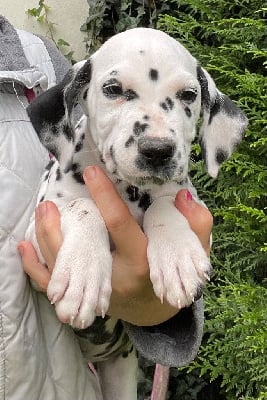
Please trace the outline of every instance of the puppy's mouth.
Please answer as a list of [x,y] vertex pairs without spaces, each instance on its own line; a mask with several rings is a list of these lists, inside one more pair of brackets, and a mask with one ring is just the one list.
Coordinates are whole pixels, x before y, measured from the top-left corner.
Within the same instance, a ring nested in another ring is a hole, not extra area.
[[154,176],[143,176],[145,177],[140,177],[133,179],[135,180],[135,184],[136,186],[159,185],[164,185],[162,184],[166,183],[166,179],[162,179],[158,177]]

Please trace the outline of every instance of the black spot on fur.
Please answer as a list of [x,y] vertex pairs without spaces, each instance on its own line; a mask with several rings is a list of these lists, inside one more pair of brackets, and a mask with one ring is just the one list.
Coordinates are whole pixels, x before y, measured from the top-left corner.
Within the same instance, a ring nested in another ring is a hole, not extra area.
[[137,201],[140,197],[139,193],[139,189],[135,186],[131,185],[129,185],[126,190],[126,191],[128,195],[129,200],[133,202]]
[[44,175],[43,178],[43,182],[47,181],[49,177],[50,173],[48,170]]
[[67,122],[62,125],[62,132],[68,141],[70,142],[74,140],[73,134],[73,130],[72,129]]
[[114,163],[115,162],[116,164],[114,152],[114,148],[113,145],[111,145],[109,151],[111,157]]
[[83,177],[83,174],[80,172],[74,172],[73,175],[73,177],[77,183],[81,184],[85,184]]
[[46,166],[45,169],[48,171],[50,171],[55,162],[54,158],[53,160],[52,158]]
[[170,110],[172,110],[174,106],[174,103],[172,99],[168,97],[167,96],[166,101],[167,105]]
[[159,80],[158,79],[159,77],[158,70],[154,69],[150,69],[149,74],[149,78],[153,81]]
[[44,201],[45,197],[45,195],[43,195],[40,199],[39,201],[40,203]]
[[84,92],[82,97],[83,97],[84,102],[85,101],[87,97],[88,93],[88,87]]
[[162,102],[160,103],[160,107],[165,111],[169,111],[173,109],[174,105],[174,104],[173,100],[169,97],[167,97],[164,102]]
[[161,102],[163,103],[160,103],[160,107],[165,111],[168,111],[168,108],[166,103],[165,102]]
[[63,194],[59,192],[57,194],[58,199],[59,198],[63,197]]
[[72,175],[73,177],[76,182],[81,184],[85,184],[83,177],[83,175],[81,169],[80,164],[76,163],[73,163],[70,169],[72,171]]
[[188,118],[189,116],[189,119],[192,115],[192,113],[189,107],[185,107],[184,110]]
[[226,150],[222,149],[217,149],[216,152],[216,162],[219,164],[221,164],[228,159],[229,155],[229,154]]
[[209,119],[208,124],[212,124],[211,123],[213,119],[219,112],[221,108],[221,96],[218,94],[215,99],[212,105],[211,104]]
[[59,126],[55,125],[54,125],[50,127],[51,133],[52,131],[53,136],[58,137],[60,135],[61,129],[60,131]]
[[136,136],[140,136],[140,134],[142,134],[146,129],[149,125],[145,123],[142,124],[138,121],[137,120],[134,124],[133,131]]
[[113,145],[111,145],[109,150],[110,156],[114,164],[114,170],[111,172],[114,174],[118,173],[117,172],[117,162],[115,156],[114,149]]
[[136,92],[130,89],[129,89],[127,90],[123,93],[123,94],[127,101],[130,101],[138,98],[139,97]]
[[88,215],[88,211],[86,210],[82,210],[79,212],[79,216],[80,218],[85,216]]
[[213,118],[220,112],[233,118],[240,118],[240,123],[247,121],[245,116],[239,109],[230,99],[228,96],[221,94],[218,93],[214,101],[211,105],[209,121],[209,124],[211,124]]
[[56,171],[56,181],[57,181],[61,180],[62,176],[61,171],[59,166]]
[[144,115],[143,118],[145,120],[149,120],[149,116],[148,115]]
[[199,64],[197,67],[197,78],[199,82],[201,89],[201,106],[207,109],[209,109],[210,105],[210,95],[208,87],[208,82],[205,74],[201,66]]
[[135,142],[135,140],[133,136],[131,135],[127,141],[126,140],[125,147],[127,148]]
[[145,192],[146,193],[143,193],[139,201],[138,206],[140,208],[144,211],[146,211],[151,204],[151,198],[149,194]]
[[83,142],[85,138],[85,134],[82,134],[80,139],[76,145],[75,148],[75,150],[74,150],[76,153],[82,150],[83,146]]

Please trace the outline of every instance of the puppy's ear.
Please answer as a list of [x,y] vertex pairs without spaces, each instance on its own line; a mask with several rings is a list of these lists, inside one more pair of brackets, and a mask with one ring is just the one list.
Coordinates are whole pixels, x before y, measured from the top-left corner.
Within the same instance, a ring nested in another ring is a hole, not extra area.
[[240,109],[225,95],[220,92],[216,87],[214,82],[208,73],[199,65],[197,71],[198,78],[201,88],[202,125],[200,129],[200,138],[203,156],[209,175],[215,178],[217,175],[221,164],[229,158],[240,141],[241,141],[248,122],[246,117]]
[[88,111],[85,106],[85,102],[89,85],[91,78],[91,64],[90,59],[86,61],[82,61],[78,63],[73,66],[73,76],[71,80],[64,90],[64,100],[66,113],[66,117],[71,125],[71,115],[74,108],[78,103],[81,105],[85,114],[88,114]]
[[75,133],[72,121],[72,112],[75,106],[79,101],[85,87],[89,85],[91,73],[90,60],[75,64],[60,83],[40,95],[28,106],[27,111],[33,125],[42,143],[57,159],[63,168],[67,168],[67,165],[70,164],[72,158],[75,138]]

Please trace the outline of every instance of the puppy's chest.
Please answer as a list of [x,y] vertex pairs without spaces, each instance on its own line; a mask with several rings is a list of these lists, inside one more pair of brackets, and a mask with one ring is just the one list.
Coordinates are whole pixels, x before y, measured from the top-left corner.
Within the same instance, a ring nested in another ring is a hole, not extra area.
[[[82,164],[74,160],[67,171],[63,171],[58,162],[54,159],[52,159],[47,166],[41,182],[37,203],[46,200],[52,200],[59,204],[63,205],[77,198],[85,197],[89,197],[88,191],[84,183]],[[142,224],[143,214],[153,201],[153,193],[149,190],[142,190],[136,186],[130,184],[121,180],[114,179],[110,176],[114,183],[120,196],[127,204],[132,214],[140,224]]]

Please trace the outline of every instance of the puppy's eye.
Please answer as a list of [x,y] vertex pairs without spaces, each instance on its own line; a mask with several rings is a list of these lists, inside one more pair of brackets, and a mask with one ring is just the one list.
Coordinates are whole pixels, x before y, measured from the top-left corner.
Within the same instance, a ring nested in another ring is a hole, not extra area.
[[118,80],[114,79],[111,79],[109,80],[103,84],[102,88],[103,94],[111,99],[115,99],[123,95],[123,92],[122,85]]
[[188,89],[182,90],[176,93],[176,97],[180,99],[180,100],[190,104],[190,103],[194,102],[197,96],[197,90],[193,88]]

